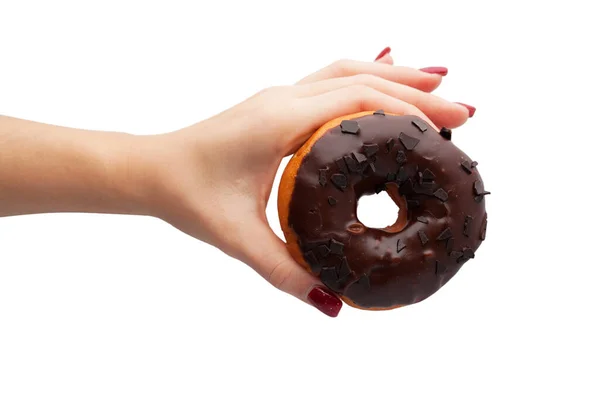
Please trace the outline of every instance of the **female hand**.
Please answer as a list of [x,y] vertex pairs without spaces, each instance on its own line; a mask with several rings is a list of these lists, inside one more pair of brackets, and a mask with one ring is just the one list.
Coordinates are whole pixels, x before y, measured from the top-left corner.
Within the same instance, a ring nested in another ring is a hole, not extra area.
[[464,124],[471,111],[463,105],[447,101],[428,93],[440,84],[444,70],[437,67],[429,73],[410,68],[393,66],[388,53],[377,62],[339,61],[303,79],[295,85],[266,89],[238,105],[205,121],[169,134],[146,138],[148,151],[156,168],[150,175],[155,176],[159,193],[151,207],[154,214],[181,230],[220,249],[250,266],[275,287],[315,306],[329,316],[337,316],[342,304],[339,299],[293,260],[282,241],[273,233],[267,222],[265,210],[275,175],[284,156],[294,153],[319,126],[333,118],[361,111],[383,109],[387,112],[405,115],[416,115],[435,125],[452,128]]

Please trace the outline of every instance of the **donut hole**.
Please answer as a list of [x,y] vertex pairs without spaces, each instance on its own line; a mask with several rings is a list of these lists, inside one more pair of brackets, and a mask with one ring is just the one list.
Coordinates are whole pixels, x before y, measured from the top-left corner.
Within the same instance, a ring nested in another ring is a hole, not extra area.
[[370,228],[381,229],[389,228],[395,225],[399,219],[400,209],[394,200],[390,197],[386,191],[383,191],[378,194],[367,194],[360,197],[358,201],[357,210],[357,218],[362,224]]

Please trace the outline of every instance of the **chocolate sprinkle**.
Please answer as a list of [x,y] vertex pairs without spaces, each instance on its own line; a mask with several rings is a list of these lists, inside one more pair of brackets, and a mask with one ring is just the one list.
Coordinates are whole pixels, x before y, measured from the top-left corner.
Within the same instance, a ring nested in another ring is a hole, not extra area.
[[397,253],[401,253],[399,252],[403,250],[403,249],[407,247],[399,238],[397,241]]
[[328,203],[332,206],[336,205],[337,204],[337,200],[333,197],[332,196],[328,196]]
[[413,150],[420,141],[420,140],[410,136],[402,132],[399,136],[399,139],[402,144],[406,149],[410,151]]
[[449,227],[448,227],[442,231],[438,236],[436,239],[438,241],[442,241],[447,239],[452,238],[452,233]]
[[319,169],[319,183],[321,186],[325,186],[327,182],[327,176],[328,168],[323,168],[325,169]]
[[406,155],[403,151],[399,150],[396,157],[396,161],[401,165],[405,163],[407,159]]
[[420,230],[419,229],[418,234],[419,238],[423,246],[424,245],[425,245],[429,240],[427,236],[424,231]]
[[478,164],[478,163],[477,161],[473,161],[471,164],[471,168],[475,168]]
[[343,120],[340,125],[342,133],[357,135],[359,133],[360,129],[358,122],[354,120]]
[[413,119],[412,124],[419,129],[421,133],[425,132],[427,129],[427,127],[422,121],[418,120],[414,120]]
[[440,131],[440,135],[444,138],[448,140],[451,140],[452,132],[451,130],[445,127],[442,127]]
[[347,179],[345,175],[341,174],[334,174],[330,177],[332,182],[339,190],[344,191],[344,190],[347,186]]
[[473,221],[473,217],[469,215],[468,214],[465,218],[464,224],[463,231],[464,236],[469,237],[470,226],[472,221]]
[[339,255],[343,255],[344,244],[334,239],[331,239],[330,246],[330,250],[331,254]]
[[372,114],[375,115],[385,116],[384,110],[381,109],[376,111]]
[[367,157],[371,157],[377,153],[379,149],[379,146],[376,144],[364,144],[363,147],[364,152]]
[[389,138],[386,142],[385,147],[386,145],[386,153],[389,153],[393,147],[394,143],[394,139],[393,138]]
[[[489,192],[484,190],[484,186],[482,181],[478,180],[476,180],[473,186],[476,197],[481,197],[492,193]],[[479,199],[478,202],[482,200],[480,199]]]
[[435,179],[435,174],[434,176],[433,172],[428,169],[425,169],[422,174],[422,179],[426,181],[431,181]]
[[422,222],[420,223],[428,224],[428,221],[426,217],[420,216],[418,218],[417,216],[417,221]]
[[443,202],[444,202],[448,199],[448,195],[446,191],[445,192],[442,188],[438,188],[434,193],[433,195],[437,198]]
[[471,168],[471,164],[467,161],[465,160],[460,164],[464,171],[468,173],[468,174],[472,174]]
[[346,174],[349,172],[346,164],[343,158],[339,157],[341,158],[336,159],[335,162],[338,167],[342,173]]
[[328,246],[324,245],[321,245],[317,247],[316,251],[319,258],[324,258],[328,256],[330,252],[330,248]]
[[453,258],[454,259],[458,262],[458,258],[459,259],[463,256],[463,252],[459,251],[452,251],[451,253],[450,251],[449,257]]
[[356,161],[360,164],[367,161],[367,157],[364,154],[356,152],[352,152],[352,155]]
[[446,266],[442,264],[437,260],[436,259],[435,273],[436,275],[440,275],[446,273],[447,271],[447,270]]

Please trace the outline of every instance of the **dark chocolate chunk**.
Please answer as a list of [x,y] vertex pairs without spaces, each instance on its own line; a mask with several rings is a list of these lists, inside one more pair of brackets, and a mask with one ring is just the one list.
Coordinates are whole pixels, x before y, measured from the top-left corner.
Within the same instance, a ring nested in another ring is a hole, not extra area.
[[362,274],[357,283],[367,289],[370,289],[370,283],[369,278],[366,274]]
[[418,234],[419,238],[423,246],[424,245],[425,245],[429,240],[427,236],[424,231],[420,230],[419,229]]
[[360,168],[358,163],[353,157],[349,156],[345,156],[343,157],[349,171],[352,172],[359,172],[360,170]]
[[328,256],[330,252],[330,248],[328,246],[324,245],[321,245],[316,248],[316,253],[318,258],[324,258]]
[[363,145],[363,150],[365,154],[367,157],[371,157],[377,153],[379,149],[379,146],[376,144],[367,144]]
[[346,174],[349,172],[346,164],[343,158],[339,157],[341,158],[336,159],[335,162],[338,167],[342,173]]
[[[398,184],[405,182],[408,178],[408,174],[407,170],[403,167],[400,167],[397,172],[396,175],[396,182],[400,183]],[[411,182],[411,186],[412,188],[412,184]]]
[[460,164],[463,170],[469,174],[472,174],[471,165],[469,162],[465,160]]
[[468,214],[465,218],[463,229],[463,234],[467,237],[469,237],[470,226],[472,221],[473,221],[473,217],[469,215]]
[[427,218],[423,216],[420,216],[416,218],[417,220],[418,221],[425,224],[428,224],[428,222]]
[[[484,190],[484,186],[482,181],[478,180],[476,180],[473,186],[476,197],[483,196],[490,194],[492,194],[489,192]],[[478,202],[482,200],[480,199],[479,199]]]
[[414,120],[413,119],[412,124],[419,129],[421,133],[425,132],[427,129],[427,125],[423,122],[420,120]]
[[[411,179],[408,179],[402,183],[399,187],[398,192],[403,195],[410,194],[414,192],[413,184]],[[401,177],[399,173],[397,177],[397,182],[400,183],[400,179]]]
[[396,180],[396,174],[394,173],[387,173],[386,176],[386,181],[388,182],[392,182]]
[[433,181],[435,178],[435,174],[434,176],[433,172],[428,169],[425,169],[422,174],[422,180],[427,181]]
[[442,127],[440,131],[440,135],[444,138],[448,140],[451,140],[452,132],[451,130],[445,127]]
[[373,115],[376,115],[385,116],[384,110],[380,109],[380,110],[375,111]]
[[332,206],[336,205],[337,204],[337,200],[333,197],[332,196],[328,196],[328,203]]
[[478,164],[478,163],[477,161],[473,161],[471,164],[471,168],[475,168]]
[[420,205],[420,201],[418,200],[408,199],[407,202],[407,206],[409,209],[418,208]]
[[435,275],[441,275],[447,272],[447,267],[439,262],[440,261],[436,260],[435,273]]
[[407,159],[406,155],[404,152],[404,151],[399,150],[396,157],[396,161],[401,165],[405,163]]
[[444,202],[448,199],[448,195],[446,191],[441,188],[438,188],[434,193],[433,195],[437,198],[443,202]]
[[367,157],[364,154],[356,152],[352,152],[352,155],[355,160],[360,164],[367,161]]
[[446,250],[449,254],[451,252],[454,246],[454,239],[455,238],[451,237],[447,240],[446,245]]
[[448,227],[442,231],[438,236],[436,239],[438,241],[442,241],[453,237],[452,233],[449,227]]
[[334,174],[330,177],[332,182],[339,190],[344,191],[344,190],[347,186],[347,179],[345,175],[341,174]]
[[487,226],[487,213],[484,217],[484,219],[482,225],[480,229],[480,238],[482,241],[485,240],[486,236]]
[[359,133],[360,129],[358,122],[354,120],[343,120],[340,125],[342,133],[357,135]]
[[387,140],[385,145],[386,149],[386,153],[389,153],[393,147],[394,143],[394,139],[392,138],[391,138]]
[[402,132],[399,136],[399,139],[402,144],[406,149],[407,150],[413,150],[420,141],[420,140],[410,136]]
[[312,240],[304,241],[301,246],[303,250],[313,250],[315,249],[322,244],[329,245],[330,241],[331,240],[327,239],[325,240]]
[[313,251],[308,251],[304,253],[304,258],[309,265],[313,273],[317,274],[319,273],[321,269],[321,265],[319,261],[317,259]]
[[330,287],[334,285],[338,278],[337,279],[337,274],[335,270],[335,267],[323,267],[321,270],[320,274],[320,278],[323,283]]
[[397,241],[397,253],[401,253],[399,252],[403,250],[403,249],[407,247],[399,238]]
[[370,162],[368,165],[367,169],[374,173],[375,171],[376,173],[376,168],[374,162]]
[[329,245],[331,254],[339,255],[343,255],[344,244],[334,239],[331,239],[330,246]]
[[327,182],[327,176],[328,168],[323,168],[325,169],[319,169],[319,183],[321,186],[325,186]]
[[463,247],[463,255],[462,255],[464,258],[471,259],[475,257],[474,250],[469,247],[465,247],[464,249]]
[[433,195],[436,184],[433,182],[422,182],[419,187],[418,190],[414,189],[417,193],[429,195]]
[[351,273],[346,257],[343,257],[339,265],[338,276],[340,280],[341,280],[349,276]]
[[449,257],[453,259],[458,262],[459,259],[463,256],[463,252],[459,251],[452,251],[451,253],[450,251]]

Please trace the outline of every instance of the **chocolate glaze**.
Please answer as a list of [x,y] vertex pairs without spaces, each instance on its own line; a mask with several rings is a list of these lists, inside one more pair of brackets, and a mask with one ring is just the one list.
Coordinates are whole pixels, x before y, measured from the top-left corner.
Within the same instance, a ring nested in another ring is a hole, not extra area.
[[[290,203],[289,224],[299,238],[299,245],[314,274],[319,276],[325,285],[363,308],[389,308],[418,302],[430,296],[446,283],[474,253],[485,237],[487,222],[483,184],[475,163],[446,138],[420,118],[412,116],[390,116],[379,113],[354,119],[359,125],[345,124],[344,134],[340,126],[330,129],[315,143],[300,165]],[[384,229],[367,228],[357,218],[357,205],[359,197],[386,189],[400,208],[398,223]],[[326,182],[323,186],[323,170],[327,171]],[[335,198],[335,206],[331,206],[331,198]]]

